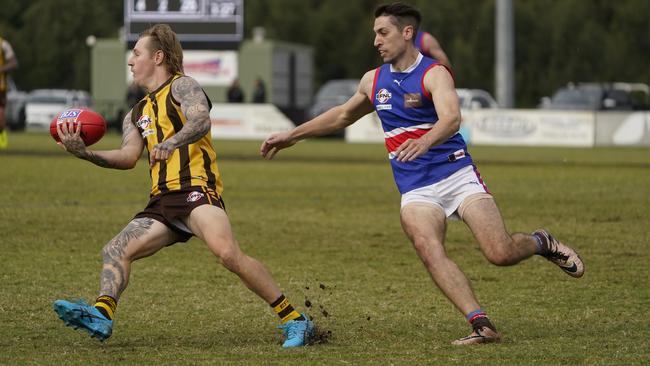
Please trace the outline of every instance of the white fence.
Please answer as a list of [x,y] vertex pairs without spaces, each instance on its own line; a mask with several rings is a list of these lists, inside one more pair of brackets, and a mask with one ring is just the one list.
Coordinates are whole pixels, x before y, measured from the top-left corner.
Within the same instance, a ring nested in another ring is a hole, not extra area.
[[287,131],[294,127],[293,123],[276,107],[271,104],[214,104],[210,112],[210,116],[212,124],[211,133],[213,139],[262,140],[272,133],[277,132]]
[[[650,112],[602,112],[580,111],[518,110],[512,109],[487,109],[472,111],[462,111],[463,119],[461,126],[461,133],[468,143],[479,145],[559,146],[585,147],[602,146],[650,146]],[[346,142],[383,142],[383,132],[376,113],[371,113],[346,129]]]

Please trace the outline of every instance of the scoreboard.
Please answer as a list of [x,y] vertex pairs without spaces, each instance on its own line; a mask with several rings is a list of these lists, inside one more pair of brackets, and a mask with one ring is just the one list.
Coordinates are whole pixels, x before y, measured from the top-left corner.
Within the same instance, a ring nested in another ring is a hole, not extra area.
[[124,0],[125,37],[129,48],[133,46],[137,40],[140,33],[156,23],[167,23],[178,36],[184,49],[236,49],[243,38],[243,0]]

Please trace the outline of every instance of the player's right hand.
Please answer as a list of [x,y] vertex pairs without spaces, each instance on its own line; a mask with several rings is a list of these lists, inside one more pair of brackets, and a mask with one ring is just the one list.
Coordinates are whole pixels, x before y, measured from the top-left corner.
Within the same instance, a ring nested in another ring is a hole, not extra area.
[[80,156],[85,150],[86,146],[80,136],[81,128],[81,123],[74,124],[70,122],[65,123],[57,124],[57,133],[60,140],[61,141],[56,144],[64,150],[69,152],[76,156]]
[[297,142],[291,138],[291,132],[283,132],[281,133],[276,133],[271,135],[263,142],[261,146],[260,151],[261,156],[267,159],[272,159],[276,154],[280,150],[294,145]]

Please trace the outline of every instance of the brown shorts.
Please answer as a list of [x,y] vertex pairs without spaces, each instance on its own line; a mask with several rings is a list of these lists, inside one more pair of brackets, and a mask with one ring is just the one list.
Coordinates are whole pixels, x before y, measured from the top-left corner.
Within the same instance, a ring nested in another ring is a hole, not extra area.
[[219,207],[225,210],[225,205],[221,197],[215,191],[202,187],[190,187],[190,188],[162,193],[151,198],[145,209],[134,216],[134,219],[145,217],[157,220],[165,225],[181,237],[180,242],[187,242],[194,234],[187,228],[182,219],[188,216],[194,208],[202,205],[207,204]]
[[0,91],[0,107],[5,107],[6,105],[7,100],[6,97],[6,92],[4,91]]

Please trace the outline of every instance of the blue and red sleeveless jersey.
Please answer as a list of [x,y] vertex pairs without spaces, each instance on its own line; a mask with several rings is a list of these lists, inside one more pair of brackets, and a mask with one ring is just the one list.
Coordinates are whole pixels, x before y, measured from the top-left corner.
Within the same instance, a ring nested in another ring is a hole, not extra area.
[[376,69],[374,79],[372,93],[372,102],[381,122],[384,133],[385,143],[393,173],[399,192],[403,194],[412,190],[433,184],[451,175],[460,169],[473,163],[464,140],[458,132],[444,142],[431,147],[428,152],[409,162],[398,162],[394,153],[400,145],[409,139],[416,139],[427,133],[439,119],[430,93],[425,89],[423,82],[424,76],[429,69],[438,66],[444,67],[435,60],[425,57],[420,54],[415,64],[403,72],[393,72],[390,64],[385,64]]

